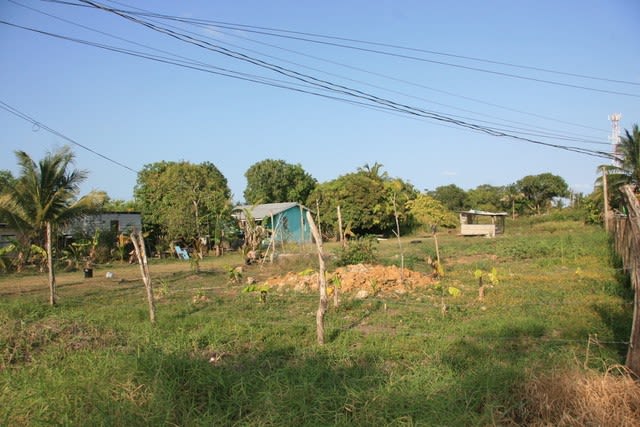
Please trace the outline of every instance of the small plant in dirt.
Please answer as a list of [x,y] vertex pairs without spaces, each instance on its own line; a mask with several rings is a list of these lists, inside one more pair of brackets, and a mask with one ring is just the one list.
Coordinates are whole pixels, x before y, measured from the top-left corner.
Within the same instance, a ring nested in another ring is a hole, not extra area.
[[235,267],[231,266],[227,268],[227,272],[228,278],[231,283],[238,284],[241,282],[242,276],[243,270],[242,272],[242,267]]
[[485,290],[487,286],[493,286],[499,284],[498,274],[496,269],[494,266],[489,273],[478,268],[474,273],[474,277],[478,280],[479,292],[478,299],[482,301],[484,298]]
[[303,277],[313,275],[315,272],[315,270],[311,268],[308,268],[304,270],[299,272],[298,275]]
[[338,257],[336,264],[339,266],[343,266],[364,263],[376,263],[376,249],[375,245],[377,242],[373,236],[368,236],[349,241],[349,242],[345,247],[341,248],[337,255]]
[[209,297],[201,290],[197,290],[195,294],[192,297],[192,303],[194,304],[207,302],[209,301]]
[[156,295],[158,298],[162,298],[168,296],[169,292],[169,287],[167,281],[165,280],[160,279],[159,284],[160,282],[160,286],[159,286],[156,291]]
[[268,291],[269,289],[268,285],[262,284],[264,285],[260,285],[252,284],[254,285],[249,285],[244,288],[243,291],[245,293],[251,293],[256,292],[260,294],[260,300],[262,303],[266,303]]
[[60,261],[64,262],[64,267],[66,271],[75,271],[79,269],[87,262],[88,258],[88,247],[90,246],[90,242],[85,241],[81,241],[76,243],[75,242],[70,245],[66,248],[62,250],[62,256],[60,259]]

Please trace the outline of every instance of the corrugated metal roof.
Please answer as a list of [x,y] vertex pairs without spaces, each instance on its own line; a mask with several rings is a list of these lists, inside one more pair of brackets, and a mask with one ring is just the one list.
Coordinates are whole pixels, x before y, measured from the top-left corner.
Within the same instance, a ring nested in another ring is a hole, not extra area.
[[[244,211],[245,209],[249,211],[255,220],[261,220],[272,215],[276,215],[289,209],[300,205],[295,202],[284,202],[282,203],[275,203],[252,205],[243,205],[233,208],[234,214],[238,219],[244,219]],[[303,209],[307,210],[307,208],[303,206]]]
[[469,214],[485,216],[506,216],[509,214],[505,212],[487,212],[489,211],[472,210],[474,209],[467,211],[458,211],[462,214]]

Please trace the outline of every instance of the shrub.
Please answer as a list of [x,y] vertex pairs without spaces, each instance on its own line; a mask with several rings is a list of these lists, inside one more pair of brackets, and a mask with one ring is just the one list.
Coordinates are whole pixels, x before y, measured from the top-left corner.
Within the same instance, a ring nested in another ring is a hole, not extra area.
[[343,248],[341,248],[337,254],[337,258],[336,265],[341,266],[363,263],[374,263],[376,260],[376,248],[374,245],[378,243],[372,235],[349,241],[347,245]]

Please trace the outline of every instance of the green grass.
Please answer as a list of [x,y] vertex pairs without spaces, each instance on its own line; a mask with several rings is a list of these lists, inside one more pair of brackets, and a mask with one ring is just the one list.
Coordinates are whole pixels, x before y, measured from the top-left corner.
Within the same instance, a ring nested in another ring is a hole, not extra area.
[[[465,238],[446,233],[437,236],[446,273],[437,286],[400,296],[381,296],[360,301],[344,294],[340,308],[330,308],[326,320],[327,344],[319,347],[315,342],[315,313],[318,295],[272,290],[263,304],[258,293],[241,292],[249,275],[259,280],[288,271],[299,272],[318,264],[313,255],[279,259],[274,265],[246,267],[241,283],[229,283],[228,268],[242,263],[237,254],[201,262],[202,273],[193,274],[188,263],[164,261],[150,266],[157,293],[157,325],[149,325],[143,287],[132,266],[109,266],[124,282],[103,280],[105,268],[97,268],[94,280],[82,280],[79,273],[60,274],[60,306],[48,308],[44,276],[2,276],[0,284],[0,425],[403,425],[482,425],[505,424],[516,419],[522,410],[522,383],[536,373],[575,368],[576,363],[600,370],[624,360],[631,322],[630,293],[619,279],[609,253],[607,236],[599,229],[572,222],[509,222],[506,234],[495,239]],[[432,273],[425,257],[435,257],[434,241],[429,235],[404,238],[405,259],[413,270]],[[477,301],[478,285],[474,270],[497,268],[500,283],[487,290],[484,301]],[[398,264],[398,242],[390,239],[375,246],[379,263]],[[589,336],[599,339],[586,358]],[[447,293],[448,286],[462,291],[457,298]],[[326,251],[337,251],[337,245],[328,242]]]

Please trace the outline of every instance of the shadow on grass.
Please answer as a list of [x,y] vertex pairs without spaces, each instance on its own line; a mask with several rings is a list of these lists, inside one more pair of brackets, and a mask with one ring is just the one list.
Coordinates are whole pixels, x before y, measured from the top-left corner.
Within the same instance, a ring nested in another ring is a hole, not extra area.
[[633,306],[631,305],[612,307],[611,304],[593,304],[593,309],[600,317],[603,323],[611,330],[613,337],[613,345],[619,358],[619,363],[624,363],[628,349],[627,343],[630,339],[633,320]]
[[[384,303],[376,299],[374,303],[368,302],[366,303],[367,307],[360,315],[345,326],[341,328],[334,329],[328,336],[328,342],[333,342],[339,338],[342,333],[356,328],[362,325],[364,321],[374,313],[379,311],[384,307]],[[364,300],[357,300],[353,299],[345,302],[340,307],[340,313],[348,312],[362,308],[362,306],[366,304]]]
[[148,351],[140,356],[135,381],[147,389],[148,395],[144,404],[146,413],[152,416],[144,421],[157,425],[305,425],[366,424],[366,420],[359,420],[358,400],[372,388],[376,388],[385,381],[385,377],[375,366],[373,361],[365,359],[349,364],[337,366],[329,357],[317,353],[305,356],[291,346],[263,351],[248,351],[243,354],[227,355],[205,354],[166,354],[159,352]]
[[[523,323],[508,325],[480,336],[458,338],[443,356],[443,361],[457,374],[459,379],[451,389],[447,391],[451,404],[463,405],[469,414],[475,414],[489,424],[510,424],[516,415],[521,403],[518,397],[520,388],[524,378],[527,361],[537,357],[532,354],[552,350],[544,347],[540,340],[545,333],[545,328],[540,322],[528,321]],[[462,423],[472,422],[472,419],[459,418]],[[505,396],[512,401],[505,402]]]

